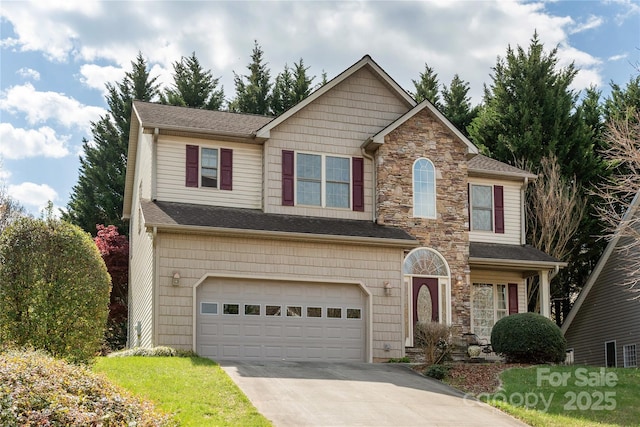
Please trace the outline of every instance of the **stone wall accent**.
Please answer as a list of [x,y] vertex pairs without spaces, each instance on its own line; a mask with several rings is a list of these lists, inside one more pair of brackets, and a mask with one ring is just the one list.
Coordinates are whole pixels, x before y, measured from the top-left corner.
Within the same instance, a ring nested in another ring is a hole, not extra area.
[[[468,332],[470,328],[470,286],[468,282],[469,231],[466,145],[461,141],[428,110],[424,109],[413,117],[387,135],[385,141],[376,154],[377,166],[377,217],[378,223],[401,227],[417,238],[423,246],[437,250],[447,261],[451,270],[452,308],[452,323],[458,333]],[[436,171],[436,219],[413,218],[412,170],[414,161],[422,157],[430,159],[434,164]],[[460,275],[464,280],[458,281]]]

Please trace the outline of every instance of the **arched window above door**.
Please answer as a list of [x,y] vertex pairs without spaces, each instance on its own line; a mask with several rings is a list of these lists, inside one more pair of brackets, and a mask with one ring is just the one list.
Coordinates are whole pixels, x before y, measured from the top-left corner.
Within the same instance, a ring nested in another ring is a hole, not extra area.
[[409,253],[405,259],[403,269],[405,275],[426,276],[449,276],[449,270],[446,262],[442,256],[435,251],[425,248],[418,248]]

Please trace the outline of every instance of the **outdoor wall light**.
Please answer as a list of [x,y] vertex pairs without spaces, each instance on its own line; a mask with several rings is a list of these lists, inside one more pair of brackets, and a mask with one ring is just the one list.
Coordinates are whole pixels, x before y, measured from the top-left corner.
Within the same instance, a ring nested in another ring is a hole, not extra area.
[[457,278],[457,284],[460,285],[463,283],[463,277],[460,275],[458,275]]
[[384,291],[386,296],[390,296],[392,292],[392,287],[390,283],[391,282],[385,281],[384,284]]
[[172,279],[172,285],[174,286],[178,286],[179,284],[180,279],[180,275],[178,272],[174,272]]

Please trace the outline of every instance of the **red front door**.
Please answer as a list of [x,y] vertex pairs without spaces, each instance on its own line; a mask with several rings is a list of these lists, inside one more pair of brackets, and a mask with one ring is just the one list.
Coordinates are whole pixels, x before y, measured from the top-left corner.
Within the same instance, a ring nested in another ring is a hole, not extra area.
[[439,304],[438,279],[434,278],[426,278],[414,277],[412,285],[413,309],[413,326],[419,321],[430,321],[439,322]]

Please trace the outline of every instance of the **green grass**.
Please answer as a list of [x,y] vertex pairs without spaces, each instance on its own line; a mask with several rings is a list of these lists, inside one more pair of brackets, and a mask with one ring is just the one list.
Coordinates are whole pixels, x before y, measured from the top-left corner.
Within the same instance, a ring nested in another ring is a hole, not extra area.
[[533,426],[549,427],[618,426],[640,426],[640,369],[608,368],[602,372],[600,368],[577,366],[535,366],[528,368],[513,368],[502,373],[502,390],[491,396],[481,396],[485,401]]
[[92,370],[103,374],[114,383],[141,397],[152,401],[164,412],[172,414],[180,426],[271,426],[270,422],[262,416],[220,367],[213,361],[198,357],[125,357],[121,358],[98,358]]

